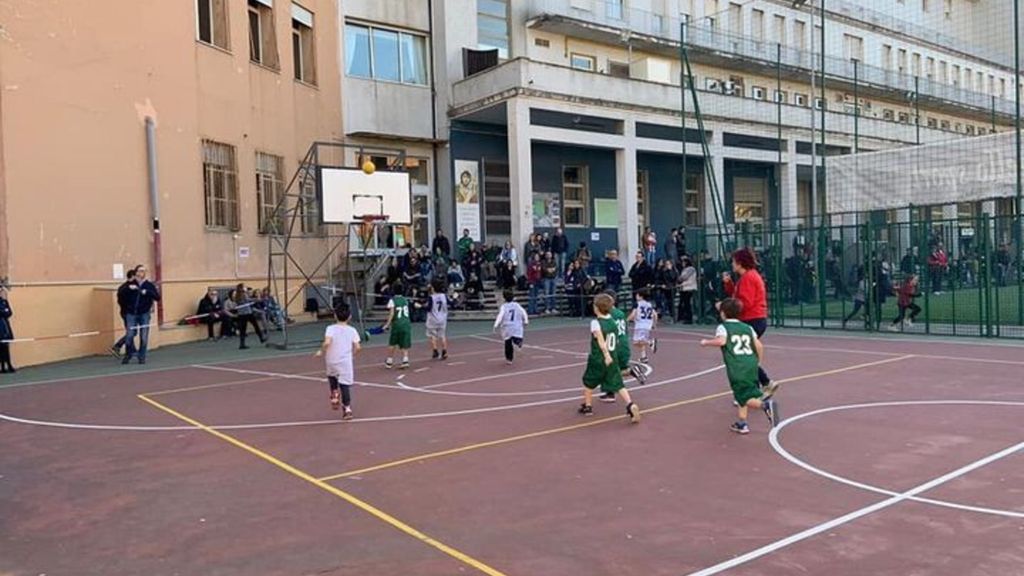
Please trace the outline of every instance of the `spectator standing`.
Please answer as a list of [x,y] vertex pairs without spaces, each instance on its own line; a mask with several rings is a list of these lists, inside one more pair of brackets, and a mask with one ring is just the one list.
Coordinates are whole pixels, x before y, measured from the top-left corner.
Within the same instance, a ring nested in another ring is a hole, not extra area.
[[534,255],[542,256],[544,251],[545,251],[542,244],[540,234],[532,234],[529,240],[524,247],[524,251],[523,255],[524,261],[528,263]]
[[[230,319],[224,311],[224,306],[216,289],[211,287],[205,296],[200,300],[198,305],[197,314],[201,316],[201,321],[207,326],[208,338],[209,341],[219,340],[229,335],[230,329]],[[219,336],[215,337],[214,326],[220,325]]]
[[1000,244],[999,248],[997,249],[995,261],[996,261],[996,275],[998,286],[1006,286],[1011,260],[1010,252],[1008,244],[1004,242]]
[[551,237],[548,232],[544,232],[541,236],[541,242],[542,248],[545,253],[550,251],[551,247]]
[[654,268],[656,264],[657,242],[657,238],[655,232],[649,227],[647,227],[643,238],[644,256],[649,267]]
[[676,252],[679,259],[688,254],[687,249],[686,236],[685,231],[685,227],[682,226],[678,228],[676,236]]
[[463,229],[462,233],[462,237],[458,240],[457,244],[459,251],[459,258],[465,259],[466,257],[474,247],[474,241],[470,236],[469,229]]
[[617,250],[610,250],[606,262],[605,270],[606,282],[606,288],[613,290],[617,295],[621,288],[623,276],[625,275],[625,270],[623,264],[619,259]]
[[543,271],[539,253],[534,252],[527,265],[526,274],[526,279],[529,291],[529,297],[528,312],[532,315],[537,315],[537,307],[539,293],[542,286],[542,281]]
[[8,292],[6,287],[0,285],[0,373],[14,373],[16,370],[12,363],[9,341],[15,338],[11,322],[13,315],[13,311],[8,298]]
[[632,288],[634,294],[640,290],[653,284],[654,278],[654,273],[652,268],[648,265],[643,252],[636,252],[635,261],[631,267],[629,272]]
[[671,321],[675,316],[675,291],[678,280],[678,274],[672,260],[665,258],[659,264],[655,279],[657,287],[659,314]]
[[908,248],[900,262],[899,269],[902,275],[905,277],[916,273],[916,259],[915,248]]
[[665,240],[663,248],[665,254],[665,258],[674,264],[678,263],[680,254],[677,249],[678,232],[676,228],[672,228],[669,237]]
[[546,296],[545,313],[551,314],[556,312],[555,297],[555,286],[558,275],[558,265],[552,253],[547,250],[542,263],[542,271],[544,287],[544,291]]
[[693,324],[694,320],[692,304],[693,297],[698,288],[698,275],[692,261],[688,255],[681,256],[681,270],[679,276],[678,284],[680,291],[680,304],[678,312],[677,320],[685,324]]
[[463,262],[464,275],[467,279],[471,275],[475,275],[479,278],[482,277],[483,257],[478,247],[474,244],[468,250],[465,254]]
[[937,242],[928,260],[929,269],[931,277],[932,293],[939,296],[942,292],[942,282],[945,274],[949,267],[949,262],[948,257],[941,242]]
[[566,259],[569,248],[568,240],[564,233],[564,228],[557,228],[551,239],[551,251],[555,258],[558,268],[558,275],[564,274],[566,267]]
[[[122,364],[128,364],[133,356],[137,357],[138,364],[145,364],[148,347],[151,313],[154,303],[160,301],[161,297],[159,291],[155,285],[146,279],[147,269],[142,265],[137,265],[135,269],[135,279],[128,287],[128,293],[126,313],[126,352],[122,360]],[[139,342],[138,347],[135,346],[136,335]]]
[[135,269],[127,270],[125,282],[120,285],[117,290],[116,295],[119,312],[125,332],[115,343],[111,348],[112,355],[117,358],[121,358],[121,349],[126,346],[128,337],[127,322],[127,314],[128,302],[131,292],[129,288],[129,284],[134,283]]
[[578,283],[577,266],[576,261],[571,261],[566,269],[563,280],[564,292],[568,301],[569,312],[570,316],[581,316],[581,289]]
[[577,268],[581,269],[585,272],[589,272],[589,267],[592,260],[592,255],[590,249],[585,241],[581,241],[575,254],[574,259],[577,263]]
[[240,344],[239,349],[248,349],[246,342],[248,327],[251,324],[254,328],[257,335],[261,343],[265,343],[266,339],[255,316],[254,303],[250,298],[244,285],[240,283],[236,287],[224,308],[235,320],[240,340]]
[[451,257],[451,245],[449,239],[444,234],[443,230],[438,229],[432,243],[432,253],[435,255],[443,255],[446,259]]

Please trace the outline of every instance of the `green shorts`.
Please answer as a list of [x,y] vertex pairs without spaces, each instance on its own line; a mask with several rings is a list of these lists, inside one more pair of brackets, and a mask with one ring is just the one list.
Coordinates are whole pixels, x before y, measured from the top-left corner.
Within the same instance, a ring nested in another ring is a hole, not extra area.
[[747,402],[752,399],[756,399],[762,397],[762,392],[756,380],[751,381],[737,382],[730,382],[731,387],[735,401],[741,406],[746,406]]
[[411,348],[411,328],[398,328],[392,327],[389,336],[389,346],[396,346],[403,350]]
[[610,366],[604,364],[603,360],[588,360],[587,366],[582,378],[584,386],[592,390],[600,387],[602,392],[611,393],[615,393],[624,388],[624,384],[621,372],[617,362],[613,362]]

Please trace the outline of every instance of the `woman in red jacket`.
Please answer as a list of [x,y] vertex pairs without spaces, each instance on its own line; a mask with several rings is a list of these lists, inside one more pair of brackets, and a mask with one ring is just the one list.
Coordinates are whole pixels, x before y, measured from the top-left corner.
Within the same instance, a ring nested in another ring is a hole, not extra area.
[[[733,271],[739,278],[735,283],[728,272],[723,272],[723,287],[727,295],[738,300],[742,303],[742,311],[737,318],[753,328],[758,338],[762,338],[768,326],[767,317],[768,310],[765,284],[757,269],[757,262],[755,254],[748,248],[743,248],[734,252],[732,258],[732,265]],[[764,369],[759,366],[758,375],[759,383],[763,388],[770,383],[770,379]]]

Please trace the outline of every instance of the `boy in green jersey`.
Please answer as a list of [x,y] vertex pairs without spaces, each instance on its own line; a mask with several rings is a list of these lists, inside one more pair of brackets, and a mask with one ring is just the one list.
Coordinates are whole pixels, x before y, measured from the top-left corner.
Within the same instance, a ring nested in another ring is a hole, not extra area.
[[[652,372],[650,366],[637,363],[631,361],[631,351],[629,346],[616,346],[616,360],[624,378],[629,374],[636,379],[639,384],[646,384],[647,378]],[[616,304],[616,291],[608,289],[603,292],[613,299],[613,307],[610,313],[611,318],[615,321],[617,329],[616,336],[617,343],[628,342],[627,325],[627,315]],[[602,402],[613,403],[617,400],[615,392],[602,388],[602,393],[599,398]]]
[[393,360],[396,349],[401,349],[403,357],[400,368],[404,369],[409,367],[409,360],[408,351],[411,346],[411,328],[410,305],[408,300],[404,295],[402,284],[396,283],[394,287],[394,296],[388,301],[389,316],[383,327],[384,331],[390,328],[389,345],[389,353],[385,363],[386,368],[390,369],[395,365]]
[[599,387],[604,391],[618,394],[626,403],[626,411],[633,423],[639,423],[641,415],[639,407],[632,401],[629,393],[624,384],[617,351],[619,346],[629,346],[627,341],[620,342],[618,334],[619,327],[611,315],[614,305],[613,299],[608,294],[600,294],[595,297],[593,306],[595,318],[591,323],[591,348],[582,380],[585,387],[583,402],[578,411],[582,415],[589,416],[593,414],[592,402],[593,390]]
[[747,422],[748,408],[761,409],[765,412],[771,426],[776,426],[779,417],[776,404],[772,397],[777,391],[779,384],[774,381],[763,389],[759,388],[758,375],[758,366],[764,355],[764,349],[753,328],[737,319],[742,309],[742,302],[729,297],[720,303],[719,310],[723,322],[717,327],[715,339],[701,339],[700,346],[712,346],[721,348],[724,362],[735,401],[738,407],[738,419],[729,429],[739,434],[748,434],[749,430]]

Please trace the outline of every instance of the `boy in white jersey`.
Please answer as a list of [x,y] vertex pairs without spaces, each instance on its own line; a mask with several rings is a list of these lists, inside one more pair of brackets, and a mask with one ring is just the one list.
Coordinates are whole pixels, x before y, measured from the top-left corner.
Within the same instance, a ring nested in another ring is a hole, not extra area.
[[353,416],[351,405],[350,387],[354,382],[354,354],[361,349],[359,332],[347,323],[351,314],[349,305],[341,304],[335,310],[336,323],[327,327],[323,343],[315,355],[324,357],[327,377],[330,387],[330,402],[332,409],[337,410],[340,403],[343,408],[342,420],[350,420]]
[[449,303],[447,295],[444,291],[443,286],[438,280],[430,284],[429,291],[428,311],[426,321],[426,334],[431,344],[433,359],[445,360],[448,358],[446,333],[447,327]]
[[521,349],[524,335],[524,327],[530,322],[526,312],[514,299],[514,294],[512,290],[504,290],[503,295],[504,303],[501,307],[496,318],[494,325],[494,330],[501,326],[507,364],[511,364],[514,358],[514,346]]
[[637,304],[628,317],[628,321],[633,322],[634,326],[632,341],[634,346],[640,349],[640,363],[648,363],[647,350],[649,346],[652,353],[656,353],[657,345],[656,339],[652,339],[652,334],[658,318],[658,314],[649,300],[649,291],[645,288],[637,292]]

